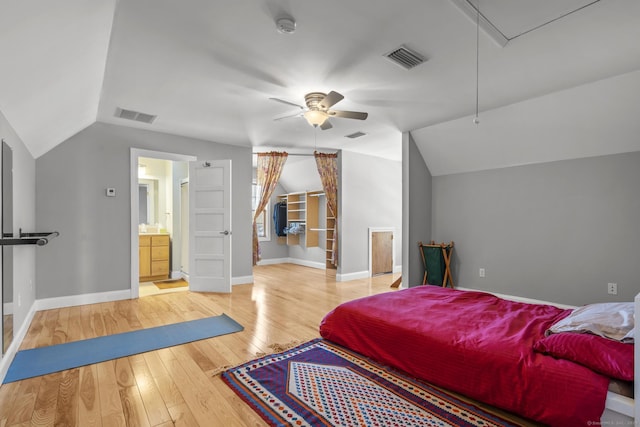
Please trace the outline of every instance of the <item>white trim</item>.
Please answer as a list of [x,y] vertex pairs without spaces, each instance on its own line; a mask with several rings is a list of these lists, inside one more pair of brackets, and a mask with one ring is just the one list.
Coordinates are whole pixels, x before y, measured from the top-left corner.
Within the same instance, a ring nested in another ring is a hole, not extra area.
[[336,274],[336,281],[340,282],[361,279],[370,278],[370,271],[362,271],[360,272],[349,273],[343,274]]
[[320,262],[301,259],[295,258],[289,258],[289,262],[293,264],[319,269],[326,270],[326,263],[324,262]]
[[295,258],[287,257],[289,258],[282,258],[264,259],[259,261],[257,265],[265,265],[282,264],[289,263],[309,267],[319,269],[326,270],[326,264],[322,262],[313,261]]
[[401,273],[402,271],[402,264],[398,265],[395,265],[393,269],[393,273]]
[[4,303],[3,306],[2,315],[10,315],[14,314],[13,309],[13,302],[6,302],[8,303]]
[[634,399],[624,396],[608,391],[606,397],[605,408],[611,411],[630,417],[634,417]]
[[36,303],[34,302],[29,311],[19,330],[15,333],[12,341],[4,355],[0,356],[0,384],[2,383],[15,356],[27,333],[37,309],[35,307]]
[[273,258],[271,259],[262,259],[256,263],[258,264],[256,265],[272,265],[276,264],[291,263],[290,258]]
[[41,299],[35,300],[35,309],[38,311],[83,305],[115,301],[120,300],[133,299],[131,290],[120,290],[116,291],[113,291],[97,293],[73,295],[69,296]]
[[139,246],[138,237],[139,231],[138,226],[139,222],[138,213],[138,157],[147,157],[175,161],[194,161],[198,158],[192,155],[173,153],[142,149],[132,147],[130,150],[130,181],[131,217],[131,240],[130,244],[131,248],[131,259],[130,294],[131,298],[139,298]]
[[[372,234],[376,232],[392,232],[392,266],[396,265],[395,247],[396,237],[396,231],[395,227],[368,227],[368,265],[369,277],[372,277],[373,274],[372,269]],[[395,267],[392,267],[392,271],[393,271]]]
[[250,275],[246,276],[232,277],[231,282],[231,286],[237,285],[253,283],[253,275]]

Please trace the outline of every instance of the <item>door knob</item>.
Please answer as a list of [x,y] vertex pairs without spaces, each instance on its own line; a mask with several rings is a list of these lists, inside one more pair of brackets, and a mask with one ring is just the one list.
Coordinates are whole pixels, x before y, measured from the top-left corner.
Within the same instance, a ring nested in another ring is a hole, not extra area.
[[221,231],[220,234],[226,235],[230,235],[231,233],[230,231],[226,230],[225,231]]

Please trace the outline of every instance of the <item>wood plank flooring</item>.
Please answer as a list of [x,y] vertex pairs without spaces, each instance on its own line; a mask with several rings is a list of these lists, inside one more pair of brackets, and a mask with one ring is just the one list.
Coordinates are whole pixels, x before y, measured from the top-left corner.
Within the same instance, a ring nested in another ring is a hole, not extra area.
[[254,284],[234,286],[232,294],[218,294],[179,292],[128,300],[43,311],[36,313],[20,349],[34,348],[206,317],[226,313],[244,326],[245,330],[237,333],[123,358],[3,385],[0,389],[0,427],[29,426],[203,426],[261,426],[267,425],[216,376],[211,375],[218,367],[238,364],[256,357],[256,353],[271,353],[270,345],[309,340],[318,336],[318,325],[323,316],[341,302],[368,295],[391,291],[390,285],[399,275],[386,275],[368,279],[337,283],[331,272],[288,264],[270,265],[254,268]]
[[[239,364],[256,357],[257,353],[271,353],[271,345],[305,341],[318,337],[318,325],[325,314],[342,302],[369,295],[396,291],[389,287],[400,275],[392,274],[345,282],[335,282],[335,273],[289,264],[255,267],[253,284],[234,286],[231,294],[183,292],[167,293],[137,299],[49,310],[36,313],[20,349],[28,349],[212,316],[226,313],[246,328],[241,332],[109,361],[3,385],[0,389],[0,427],[53,426],[94,426],[189,427],[266,426],[262,419],[213,373],[221,367]],[[505,417],[524,426],[536,425],[503,413]]]

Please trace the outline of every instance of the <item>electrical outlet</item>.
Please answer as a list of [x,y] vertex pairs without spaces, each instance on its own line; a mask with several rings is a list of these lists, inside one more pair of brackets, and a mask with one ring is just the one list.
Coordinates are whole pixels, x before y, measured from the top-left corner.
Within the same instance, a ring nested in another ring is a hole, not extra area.
[[485,270],[484,268],[480,268],[479,271],[479,277],[483,277],[484,279],[485,275]]
[[617,283],[608,283],[608,294],[613,295],[617,295]]

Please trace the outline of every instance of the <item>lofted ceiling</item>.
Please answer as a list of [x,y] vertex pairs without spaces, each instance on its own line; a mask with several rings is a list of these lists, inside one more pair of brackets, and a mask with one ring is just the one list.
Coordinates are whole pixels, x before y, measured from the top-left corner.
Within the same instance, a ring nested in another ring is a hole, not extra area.
[[[463,12],[468,0],[326,0],[322,2],[282,0],[60,0],[0,0],[0,56],[0,110],[36,158],[96,121],[252,147],[257,151],[277,147],[311,151],[315,148],[343,149],[397,160],[401,160],[401,132],[409,130],[434,175],[640,149],[640,139],[631,142],[627,136],[640,131],[630,118],[639,114],[637,103],[640,83],[640,1],[627,0],[480,0],[481,19],[489,21],[506,42],[503,47],[484,31],[480,31],[478,94],[481,124],[471,124],[476,105],[476,22]],[[325,131],[313,129],[301,116],[274,122],[275,117],[296,112],[296,108],[268,99],[274,97],[303,105],[306,92],[333,90],[346,97],[333,108],[369,112],[367,121],[332,118],[333,128]],[[426,57],[425,63],[407,71],[383,56],[403,44]],[[571,133],[582,127],[587,119],[592,128],[626,126],[618,145],[594,142],[593,132]],[[151,124],[115,117],[119,107],[158,116]],[[292,16],[298,25],[292,35],[276,31],[277,17]],[[367,134],[357,139],[344,138],[355,131]],[[588,147],[576,142],[577,138],[588,139]]]

